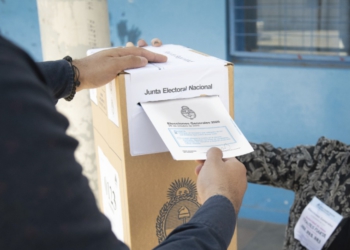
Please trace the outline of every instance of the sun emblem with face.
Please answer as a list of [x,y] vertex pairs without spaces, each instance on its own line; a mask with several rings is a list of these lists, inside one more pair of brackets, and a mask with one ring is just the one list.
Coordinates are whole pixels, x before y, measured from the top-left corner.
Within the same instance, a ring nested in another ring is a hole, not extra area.
[[177,196],[181,196],[183,195],[190,196],[196,198],[197,196],[196,184],[187,178],[185,179],[183,178],[179,180],[176,180],[172,183],[171,184],[169,189],[167,193],[167,197],[170,199],[171,199]]
[[195,118],[196,118],[196,113],[188,107],[186,106],[182,106],[181,113],[184,117],[192,120]]
[[162,208],[157,218],[156,226],[156,230],[159,243],[163,241],[170,233],[174,229],[178,226],[183,224],[189,221],[198,209],[200,205],[197,200],[197,193],[196,186],[194,182],[188,178],[182,178],[171,183],[170,187],[167,193],[167,196],[169,200]]

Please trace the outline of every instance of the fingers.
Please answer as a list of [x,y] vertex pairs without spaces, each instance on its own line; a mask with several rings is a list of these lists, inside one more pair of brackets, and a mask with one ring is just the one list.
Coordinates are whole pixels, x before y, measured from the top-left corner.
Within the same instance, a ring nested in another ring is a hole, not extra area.
[[135,45],[131,42],[127,42],[126,45],[126,47],[135,47]]
[[147,65],[148,61],[145,57],[139,56],[128,55],[128,56],[119,57],[115,58],[115,63],[111,64],[114,65],[119,65],[118,72],[115,73],[118,74],[121,70],[129,69],[143,67]]
[[146,41],[142,39],[141,39],[137,42],[137,46],[140,47],[144,47],[148,45]]
[[222,160],[225,162],[237,162],[238,160],[234,157],[230,157],[232,158],[226,158]]
[[198,176],[203,166],[203,164],[198,164],[200,165],[196,166],[195,170],[195,174]]
[[162,41],[160,39],[156,38],[152,39],[151,42],[152,46],[156,47],[160,47],[162,45]]
[[145,49],[136,47],[126,47],[126,48],[119,49],[121,48],[111,49],[111,52],[110,50],[109,55],[113,56],[120,57],[131,55],[144,57],[145,58],[149,61],[158,63],[167,61],[167,57],[163,55],[149,51]]
[[[127,42],[125,48],[123,49],[119,48],[111,49],[109,53],[109,55],[114,56],[125,56],[130,55],[141,56],[147,59],[148,61],[158,63],[165,62],[167,61],[167,57],[163,55],[148,51],[149,50],[142,49],[139,47],[144,47],[148,45],[146,41],[144,39],[140,39],[137,43],[137,47],[131,42]],[[162,45],[162,41],[158,38],[154,38],[151,42],[152,46],[156,47],[160,47]],[[104,52],[107,53],[109,52]]]
[[[151,42],[152,46],[156,47],[160,47],[162,45],[162,41],[160,39],[156,38],[152,39]],[[137,46],[140,47],[144,47],[148,45],[146,41],[144,39],[140,39],[139,41],[138,39]],[[131,42],[127,42],[126,45],[126,47],[135,47],[135,45]]]
[[213,161],[215,162],[222,161],[223,154],[221,150],[218,148],[213,147],[208,150],[206,156],[207,154],[207,160],[205,161]]
[[202,164],[206,161],[204,160],[195,160],[195,162],[199,164]]
[[217,166],[219,162],[223,162],[222,157],[223,155],[222,151],[218,148],[210,148],[207,152],[207,159],[206,161],[202,160],[196,160],[196,161],[199,165],[195,168],[195,172],[198,177],[199,173],[205,164],[206,165],[212,165]]
[[[80,74],[79,79],[81,83],[77,91],[82,89],[97,88],[111,81],[117,74],[126,69],[137,68],[146,66],[148,62],[162,63],[167,61],[167,57],[161,54],[155,53],[145,49],[140,48],[148,44],[141,38],[136,45],[141,47],[136,47],[132,42],[128,42],[124,48],[121,47],[102,50],[87,57],[74,61],[74,65],[79,68]],[[151,42],[156,46],[160,46],[162,42],[158,39],[155,39]]]

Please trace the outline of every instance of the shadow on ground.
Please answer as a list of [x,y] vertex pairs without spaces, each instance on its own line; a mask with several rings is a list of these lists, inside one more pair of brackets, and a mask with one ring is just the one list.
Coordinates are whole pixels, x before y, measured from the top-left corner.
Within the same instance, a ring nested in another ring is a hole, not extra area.
[[244,219],[238,219],[238,250],[282,250],[284,236],[286,225],[276,224],[259,221]]

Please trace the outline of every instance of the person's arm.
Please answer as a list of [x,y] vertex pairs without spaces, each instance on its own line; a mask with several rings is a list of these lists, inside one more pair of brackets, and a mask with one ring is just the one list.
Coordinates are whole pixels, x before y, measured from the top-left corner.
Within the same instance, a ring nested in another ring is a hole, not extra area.
[[39,250],[43,249],[98,250],[102,249],[107,250],[128,249],[122,242],[118,241],[112,232],[110,222],[97,208],[96,201],[86,179],[83,175],[81,166],[75,161],[74,152],[78,144],[76,140],[66,135],[68,120],[55,110],[54,101],[44,85],[42,76],[35,64],[26,53],[0,37],[0,157],[1,161],[0,174],[0,227],[1,231],[0,242],[0,249],[27,249]]
[[170,250],[174,249],[189,250],[198,249],[202,250],[223,249],[227,249],[231,241],[235,229],[236,221],[235,211],[230,201],[225,196],[217,195],[208,199],[199,209],[190,221],[176,228],[160,245],[155,248],[157,250]]
[[[86,89],[97,88],[106,84],[111,81],[121,72],[127,69],[143,67],[149,62],[167,62],[167,57],[166,56],[149,51],[139,47],[126,47],[124,48],[114,48],[104,50],[83,58],[73,60],[72,64],[76,67],[78,71],[76,74],[78,79],[73,78],[74,74],[71,65],[68,61],[64,60],[50,61],[38,63],[37,64],[46,80],[47,86],[53,96],[57,100],[61,98],[66,97],[70,94],[75,80],[79,80],[80,84],[76,90],[77,92]],[[161,45],[153,45],[157,47]]]
[[248,182],[263,184],[289,189],[294,191],[299,189],[300,183],[303,183],[309,172],[315,169],[317,162],[317,157],[315,154],[315,146],[299,146],[286,149],[280,148],[276,148],[272,145],[268,143],[259,144],[251,143],[254,150],[252,153],[237,157],[237,159],[243,163],[247,170],[247,176]]
[[197,185],[199,200],[204,204],[197,212],[189,222],[175,229],[156,249],[161,250],[179,249],[183,250],[202,249],[200,250],[223,249],[227,249],[231,241],[236,223],[236,217],[239,211],[247,185],[245,168],[242,163],[233,158],[223,160],[221,150],[217,148],[212,148],[207,153],[207,161],[200,161],[195,171],[198,176]]
[[45,78],[45,82],[48,88],[56,100],[66,97],[69,95],[73,87],[73,81],[74,83],[73,75],[73,71],[71,66],[68,61],[62,59],[62,60],[53,61],[39,62],[38,61],[37,65],[41,71]]

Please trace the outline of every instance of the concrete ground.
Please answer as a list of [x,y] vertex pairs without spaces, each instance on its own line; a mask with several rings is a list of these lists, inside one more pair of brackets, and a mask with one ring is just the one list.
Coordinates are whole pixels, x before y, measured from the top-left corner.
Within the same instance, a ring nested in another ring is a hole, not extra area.
[[238,219],[238,250],[282,250],[284,236],[286,225],[276,224],[259,221],[244,219]]

